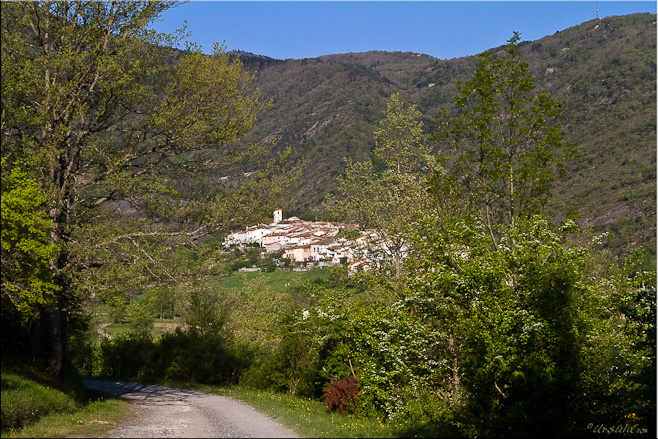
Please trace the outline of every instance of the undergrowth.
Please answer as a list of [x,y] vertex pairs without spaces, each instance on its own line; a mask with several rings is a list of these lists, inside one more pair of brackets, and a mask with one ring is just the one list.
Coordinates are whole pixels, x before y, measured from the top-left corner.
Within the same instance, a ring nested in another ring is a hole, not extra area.
[[86,390],[77,377],[69,377],[63,381],[55,380],[27,365],[6,365],[3,357],[1,377],[1,437],[62,437],[74,434],[94,436],[101,434],[115,426],[118,419],[124,415],[125,403],[113,398],[108,399],[99,393]]

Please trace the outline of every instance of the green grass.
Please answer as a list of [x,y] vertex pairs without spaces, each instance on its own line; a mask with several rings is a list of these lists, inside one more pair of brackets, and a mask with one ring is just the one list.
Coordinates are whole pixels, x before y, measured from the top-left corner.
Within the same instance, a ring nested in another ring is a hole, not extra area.
[[127,403],[113,398],[106,398],[96,393],[86,393],[80,386],[73,383],[61,384],[34,373],[27,368],[22,372],[14,368],[9,369],[3,366],[2,371],[1,407],[2,415],[2,430],[1,437],[65,437],[74,435],[95,437],[102,434],[115,427],[119,419],[126,414]]
[[131,327],[130,322],[126,321],[120,323],[113,323],[103,328],[103,331],[113,337],[115,337],[127,333],[131,331]]
[[66,393],[49,385],[39,383],[34,380],[16,373],[6,373],[3,370],[1,382],[2,394],[2,430],[19,428],[37,420],[44,415],[55,412],[73,412],[79,408],[78,402]]
[[405,426],[401,424],[397,425],[369,419],[360,419],[353,415],[334,413],[328,413],[326,405],[307,398],[296,397],[291,395],[244,388],[233,387],[221,390],[223,395],[244,401],[261,412],[271,417],[283,425],[292,429],[302,437],[381,438],[399,437]]
[[[103,331],[112,337],[116,337],[127,333],[132,330],[131,322],[129,318],[128,318],[119,323],[113,323],[103,328]],[[156,338],[167,332],[173,332],[175,327],[154,327],[152,330],[152,335]],[[154,323],[180,324],[180,317],[175,319],[154,319]]]
[[3,431],[1,438],[32,438],[77,437],[98,437],[104,435],[110,430],[118,426],[121,418],[125,417],[128,404],[117,399],[99,399],[88,404],[79,410],[69,413],[51,413],[41,418],[37,422],[19,430]]
[[208,281],[211,286],[220,288],[227,292],[244,287],[245,283],[257,279],[264,279],[267,287],[271,290],[276,291],[280,291],[288,289],[297,289],[310,282],[325,282],[329,277],[330,273],[330,269],[326,268],[317,268],[307,271],[301,272],[282,270],[278,270],[270,273],[262,272],[233,273],[226,277],[216,277]]

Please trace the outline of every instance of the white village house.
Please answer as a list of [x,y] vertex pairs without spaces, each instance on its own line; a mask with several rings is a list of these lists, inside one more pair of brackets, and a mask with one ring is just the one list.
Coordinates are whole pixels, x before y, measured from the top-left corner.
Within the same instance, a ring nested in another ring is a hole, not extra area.
[[268,252],[283,251],[284,255],[294,261],[332,261],[339,264],[341,258],[345,257],[350,258],[351,254],[345,246],[345,239],[338,240],[334,238],[341,228],[348,227],[355,227],[339,223],[305,221],[293,216],[284,220],[281,209],[276,209],[273,213],[273,222],[267,225],[260,225],[248,227],[243,231],[233,233],[225,237],[224,247],[241,246],[256,243]]
[[330,261],[335,264],[339,264],[342,259],[349,263],[360,262],[352,267],[366,268],[369,262],[361,259],[365,249],[373,244],[377,238],[377,234],[374,230],[363,231],[361,236],[354,241],[350,241],[344,238],[335,238],[339,231],[343,228],[352,228],[358,226],[340,223],[304,221],[296,217],[291,217],[284,220],[281,209],[276,209],[273,213],[273,222],[267,225],[262,224],[255,226],[248,227],[243,231],[232,233],[225,238],[224,245],[227,248],[235,246],[243,246],[256,243],[268,252],[283,252],[283,257],[295,262],[312,261]]

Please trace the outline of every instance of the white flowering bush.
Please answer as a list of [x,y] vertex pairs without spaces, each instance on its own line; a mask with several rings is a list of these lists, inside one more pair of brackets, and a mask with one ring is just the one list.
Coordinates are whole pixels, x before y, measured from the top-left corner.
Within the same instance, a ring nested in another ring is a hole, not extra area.
[[[403,281],[389,282],[379,274],[364,275],[350,288],[312,286],[306,303],[291,318],[279,352],[284,372],[278,372],[289,391],[320,398],[332,382],[355,378],[359,391],[349,408],[359,415],[414,426],[409,432],[440,432],[447,436],[536,436],[549,432],[557,437],[580,432],[577,422],[586,416],[602,425],[613,411],[636,416],[647,423],[655,403],[655,336],[655,278],[634,268],[618,269],[586,247],[566,245],[564,232],[572,232],[573,224],[555,230],[542,218],[519,219],[515,225],[499,229],[496,242],[481,221],[463,216],[448,218],[438,228],[435,217],[420,225],[415,247],[405,265],[407,276]],[[397,288],[388,298],[376,295],[385,293]]]
[[317,288],[313,290],[317,299],[313,306],[303,309],[291,327],[293,332],[310,340],[317,357],[317,368],[326,388],[331,380],[337,380],[347,376],[357,378],[359,388],[358,403],[360,414],[383,417],[390,420],[396,420],[407,416],[409,401],[419,398],[424,392],[430,392],[439,364],[430,354],[435,349],[432,339],[427,337],[428,332],[419,321],[407,312],[402,301],[389,305],[353,302],[345,295],[337,295],[335,291]]

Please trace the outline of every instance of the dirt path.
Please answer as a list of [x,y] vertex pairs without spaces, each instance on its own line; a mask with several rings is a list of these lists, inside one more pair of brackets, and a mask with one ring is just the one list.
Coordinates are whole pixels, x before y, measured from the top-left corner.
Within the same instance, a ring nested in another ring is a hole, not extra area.
[[104,331],[104,328],[110,325],[112,323],[103,323],[97,325],[97,331],[100,336],[105,337],[109,339],[113,338],[112,337]]
[[129,437],[142,438],[188,437],[201,438],[219,437],[230,438],[265,438],[269,437],[292,438],[298,437],[293,431],[282,426],[244,403],[231,398],[186,390],[146,384],[117,382],[101,380],[83,380],[86,387],[113,394],[133,404],[131,419],[108,433],[108,437],[117,438]]

